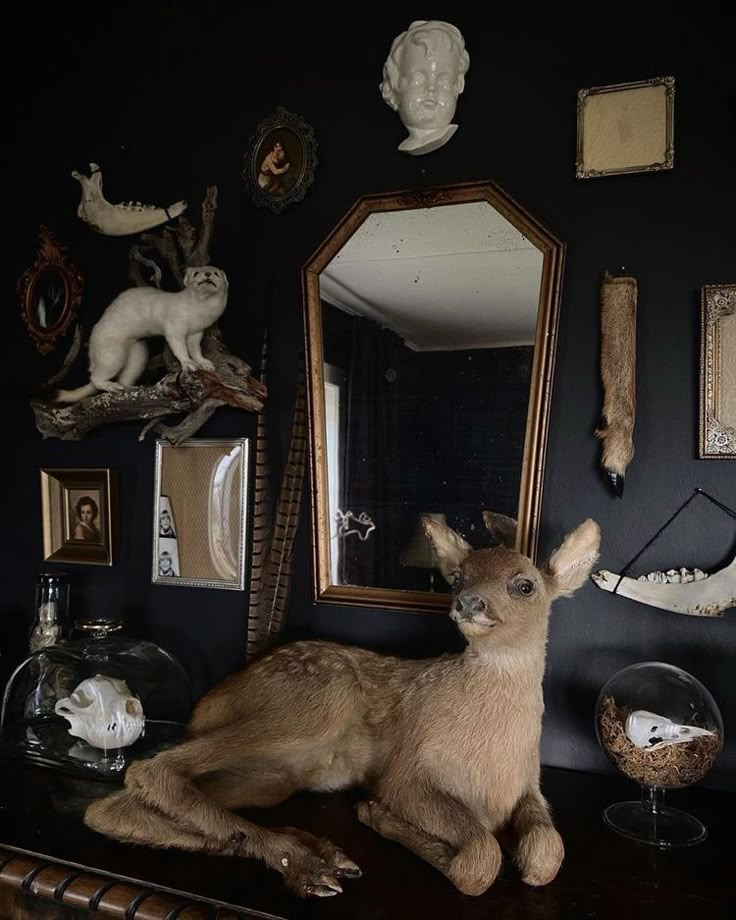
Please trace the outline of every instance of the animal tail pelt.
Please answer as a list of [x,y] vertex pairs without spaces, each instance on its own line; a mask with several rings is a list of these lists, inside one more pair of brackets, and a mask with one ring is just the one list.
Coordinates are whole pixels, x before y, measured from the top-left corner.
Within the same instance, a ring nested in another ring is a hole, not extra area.
[[91,383],[87,384],[74,390],[57,390],[54,394],[53,401],[60,403],[75,403],[86,397],[91,396],[98,392],[97,388]]
[[613,277],[607,271],[601,289],[601,374],[604,390],[602,427],[595,434],[603,443],[601,464],[615,494],[620,498],[623,494],[625,471],[634,454],[633,436],[636,404],[636,338],[637,282],[633,277]]

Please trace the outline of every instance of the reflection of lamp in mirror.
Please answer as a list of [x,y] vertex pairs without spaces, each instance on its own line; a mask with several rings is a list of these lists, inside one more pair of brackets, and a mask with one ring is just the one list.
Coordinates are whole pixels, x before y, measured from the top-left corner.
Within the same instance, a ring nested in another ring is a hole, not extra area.
[[422,522],[422,518],[426,518],[446,524],[446,516],[442,513],[423,513],[418,517],[416,526],[410,539],[400,554],[400,562],[401,566],[429,569],[430,573],[430,591],[434,591],[435,570],[439,567],[439,562],[433,547],[425,532]]

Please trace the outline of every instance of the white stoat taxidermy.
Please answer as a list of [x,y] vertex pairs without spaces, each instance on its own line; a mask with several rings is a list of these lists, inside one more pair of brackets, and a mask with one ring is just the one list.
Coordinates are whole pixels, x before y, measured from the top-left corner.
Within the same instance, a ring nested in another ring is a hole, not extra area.
[[90,163],[90,177],[74,171],[70,175],[79,181],[82,189],[82,195],[77,212],[78,216],[94,229],[103,234],[113,236],[122,236],[136,234],[163,224],[169,220],[181,215],[187,208],[187,201],[179,201],[165,208],[133,202],[112,204],[105,199],[102,189],[102,171],[96,163]]
[[57,402],[72,403],[100,391],[117,391],[133,385],[145,368],[148,356],[144,338],[152,336],[163,336],[185,372],[199,369],[214,370],[214,365],[202,355],[201,342],[204,331],[220,317],[227,304],[228,282],[224,271],[212,266],[188,267],[184,279],[184,288],[177,292],[166,292],[153,287],[134,287],[123,292],[115,298],[92,329],[89,342],[90,384],[70,391],[59,390],[55,398]]

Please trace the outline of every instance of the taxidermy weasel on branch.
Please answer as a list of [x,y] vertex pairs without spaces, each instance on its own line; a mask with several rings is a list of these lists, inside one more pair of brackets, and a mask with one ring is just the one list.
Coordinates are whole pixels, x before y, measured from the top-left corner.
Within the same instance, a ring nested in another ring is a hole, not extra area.
[[134,287],[123,292],[112,301],[92,330],[89,342],[90,383],[74,390],[58,390],[54,401],[71,404],[100,391],[113,392],[122,390],[133,385],[145,369],[148,353],[144,339],[151,336],[163,336],[185,372],[200,369],[212,371],[215,366],[201,354],[201,341],[205,330],[221,316],[227,304],[228,282],[225,272],[213,266],[188,267],[184,279],[184,288],[177,292],[166,292],[153,287]]

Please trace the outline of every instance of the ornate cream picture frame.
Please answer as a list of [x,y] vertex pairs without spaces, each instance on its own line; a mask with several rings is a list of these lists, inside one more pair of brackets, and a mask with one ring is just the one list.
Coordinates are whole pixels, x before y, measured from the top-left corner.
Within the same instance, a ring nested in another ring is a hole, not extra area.
[[625,173],[655,171],[671,169],[674,164],[674,103],[675,79],[671,75],[635,82],[588,88],[579,90],[577,101],[577,133],[576,178],[590,178]]
[[703,459],[736,459],[736,284],[726,285],[707,285],[702,288],[701,309],[700,418],[699,457]]

